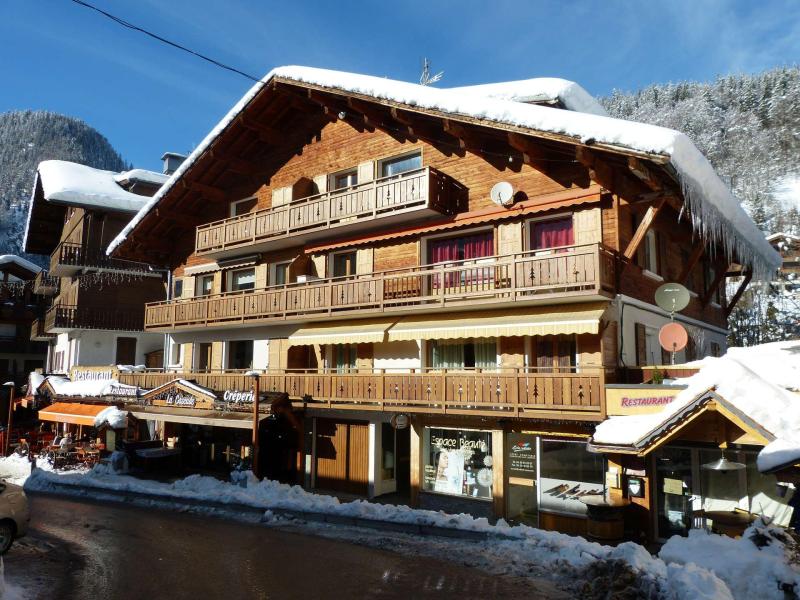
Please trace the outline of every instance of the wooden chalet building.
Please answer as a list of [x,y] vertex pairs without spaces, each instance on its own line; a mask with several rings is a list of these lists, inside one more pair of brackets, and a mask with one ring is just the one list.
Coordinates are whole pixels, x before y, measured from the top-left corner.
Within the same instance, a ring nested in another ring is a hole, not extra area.
[[24,243],[25,252],[50,255],[49,269],[41,271],[36,277],[34,291],[51,299],[48,309],[37,323],[36,339],[49,341],[46,372],[66,373],[76,365],[143,364],[162,366],[164,336],[144,331],[144,304],[165,298],[162,274],[146,264],[106,256],[105,250],[108,244],[166,179],[166,175],[138,169],[120,173],[100,170],[70,162],[53,160],[40,163],[36,175]]
[[[725,279],[733,265],[762,277],[775,269],[776,255],[692,143],[678,132],[609,118],[587,93],[568,81],[538,80],[446,90],[358,75],[291,66],[272,71],[237,104],[110,246],[112,259],[168,265],[171,270],[171,299],[146,305],[144,330],[170,336],[167,371],[121,375],[121,382],[153,389],[179,377],[228,397],[251,389],[250,369],[258,371],[260,390],[286,392],[303,416],[298,480],[310,488],[367,496],[395,493],[417,506],[516,519],[566,531],[583,532],[585,505],[561,498],[554,490],[604,490],[604,459],[585,448],[594,426],[606,418],[606,383],[626,379],[630,367],[664,363],[656,332],[671,317],[654,305],[654,292],[663,281],[684,281],[693,292],[689,307],[675,318],[689,328],[693,342],[677,361],[725,351],[726,317],[739,296],[724,298]],[[190,435],[184,415],[173,419],[164,410],[153,416],[165,437]],[[500,197],[490,191],[502,181]]]

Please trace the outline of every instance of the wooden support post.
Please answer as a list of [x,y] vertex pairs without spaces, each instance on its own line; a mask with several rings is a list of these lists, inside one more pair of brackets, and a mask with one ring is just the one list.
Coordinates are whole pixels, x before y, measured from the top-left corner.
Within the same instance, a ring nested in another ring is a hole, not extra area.
[[715,277],[708,289],[705,292],[702,298],[701,303],[703,307],[707,306],[714,294],[714,293],[719,287],[726,276],[729,265],[728,265],[727,261],[721,260],[717,260]]
[[418,417],[412,416],[410,426],[410,504],[413,508],[419,505],[419,495],[420,489],[424,476],[424,468],[422,464],[422,457],[423,429]]
[[729,316],[736,304],[740,299],[744,292],[747,286],[750,282],[752,278],[752,270],[750,269],[744,273],[744,277],[742,282],[734,295],[731,299],[726,308],[725,313],[726,318]]
[[687,281],[692,270],[704,253],[704,247],[702,240],[698,240],[698,245],[694,249],[687,262],[684,266],[678,279],[678,282],[685,285],[686,281]]
[[11,385],[6,385],[9,389],[9,403],[8,426],[4,438],[4,447],[3,452],[4,456],[8,456],[10,440],[13,423],[15,386],[12,382]]
[[256,374],[253,378],[253,421],[252,444],[252,471],[256,477],[259,477],[259,463],[258,459],[259,453],[259,383],[260,377]]
[[640,224],[634,234],[624,253],[624,257],[629,261],[633,259],[651,226],[666,202],[666,198],[662,197],[649,206]]

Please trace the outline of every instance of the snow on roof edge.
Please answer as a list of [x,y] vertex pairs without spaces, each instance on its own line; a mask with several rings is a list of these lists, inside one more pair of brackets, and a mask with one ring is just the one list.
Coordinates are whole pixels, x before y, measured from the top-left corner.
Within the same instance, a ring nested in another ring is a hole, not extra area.
[[685,134],[662,127],[591,114],[559,110],[507,100],[497,99],[371,76],[299,66],[273,68],[243,96],[208,134],[170,178],[121,231],[107,248],[107,254],[111,254],[222,132],[254,98],[269,81],[276,77],[298,82],[386,99],[403,104],[517,126],[533,130],[567,135],[629,150],[668,156],[676,171],[692,215],[693,227],[711,240],[722,244],[729,256],[735,255],[753,269],[755,278],[759,280],[772,279],[781,259],[714,170],[708,161]]
[[35,174],[34,184],[32,188],[31,195],[28,205],[28,211],[27,213],[25,229],[23,235],[22,247],[23,252],[27,246],[34,203],[37,188],[39,184],[39,175],[38,168]]
[[42,269],[41,267],[17,255],[11,254],[7,254],[3,255],[0,255],[0,265],[13,263],[33,273],[39,273]]

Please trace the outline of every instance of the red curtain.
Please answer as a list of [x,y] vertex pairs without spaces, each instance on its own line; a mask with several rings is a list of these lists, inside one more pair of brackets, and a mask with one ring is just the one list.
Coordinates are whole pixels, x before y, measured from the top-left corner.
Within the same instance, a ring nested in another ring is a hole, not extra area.
[[574,245],[573,227],[571,218],[549,221],[534,224],[532,246],[535,250]]
[[[435,263],[465,261],[494,255],[494,246],[493,231],[457,238],[450,238],[432,241],[429,246],[430,262]],[[448,273],[445,279],[445,286],[450,287],[464,284],[465,282],[484,278],[484,273],[472,273],[472,269],[460,272]],[[434,287],[439,287],[438,275],[434,280]]]

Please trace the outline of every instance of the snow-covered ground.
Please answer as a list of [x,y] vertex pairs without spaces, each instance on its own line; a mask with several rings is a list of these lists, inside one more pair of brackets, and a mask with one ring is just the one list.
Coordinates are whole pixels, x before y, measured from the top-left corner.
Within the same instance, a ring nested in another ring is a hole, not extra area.
[[[11,457],[0,459],[0,475],[25,486],[28,491],[55,491],[71,485],[85,493],[132,492],[160,496],[167,500],[211,501],[215,503],[252,506],[264,510],[264,521],[279,527],[283,518],[275,515],[282,509],[426,526],[435,526],[487,533],[486,541],[453,540],[397,534],[389,537],[404,539],[397,549],[417,552],[423,544],[428,552],[433,552],[497,572],[519,575],[544,573],[571,589],[578,585],[595,585],[604,578],[610,581],[616,578],[620,569],[630,577],[635,587],[649,597],[707,599],[754,598],[754,589],[762,599],[784,599],[781,584],[800,590],[800,566],[791,562],[790,557],[797,551],[792,541],[779,529],[760,524],[754,525],[738,540],[696,531],[688,538],[672,538],[655,557],[640,545],[630,542],[612,548],[580,538],[521,525],[511,526],[501,520],[494,526],[484,518],[415,509],[409,507],[377,504],[362,500],[342,502],[333,497],[310,493],[299,487],[255,479],[250,473],[243,474],[233,483],[196,475],[170,483],[142,480],[115,473],[108,465],[99,465],[90,471],[55,472],[38,468],[30,475],[27,459]],[[350,535],[345,528],[319,526],[328,529],[327,535]],[[387,536],[383,532],[374,535],[370,543],[379,544]],[[759,548],[750,538],[757,539],[764,548]]]

